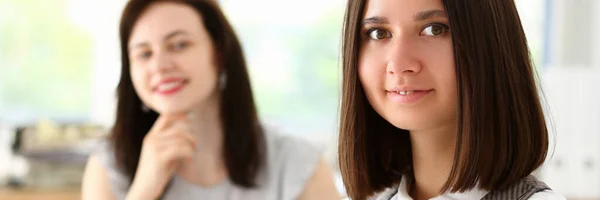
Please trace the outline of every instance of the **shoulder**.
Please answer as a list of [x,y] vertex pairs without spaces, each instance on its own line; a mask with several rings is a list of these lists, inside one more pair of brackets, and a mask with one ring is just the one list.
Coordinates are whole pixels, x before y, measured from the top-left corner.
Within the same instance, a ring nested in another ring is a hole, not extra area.
[[319,163],[322,154],[322,150],[314,144],[300,137],[288,134],[275,130],[271,129],[265,132],[267,140],[268,163],[267,168],[269,172],[271,182],[279,187],[283,195],[282,199],[296,199],[302,192],[315,171]]
[[318,160],[321,156],[322,150],[321,148],[303,138],[289,134],[285,134],[285,133],[279,130],[274,129],[270,129],[265,132],[267,140],[267,151],[269,155],[270,163],[274,164],[276,163],[280,164],[283,162],[294,162],[299,164],[304,163],[311,165],[316,165]]
[[106,168],[110,168],[116,166],[116,162],[114,156],[114,149],[112,143],[107,139],[101,139],[94,145],[93,150],[90,156],[94,156],[101,165]]
[[105,169],[99,161],[96,155],[91,155],[89,158],[84,171],[82,179],[81,190],[82,197],[85,199],[114,199],[114,194],[110,188],[111,184],[109,182],[107,173]]
[[114,148],[111,142],[107,139],[102,139],[95,144],[94,149],[91,154],[89,158],[95,158],[98,163],[103,169],[105,172],[107,180],[110,185],[112,190],[117,198],[118,199],[122,199],[126,193],[128,189],[130,182],[126,175],[119,168],[116,161],[114,152]]
[[543,182],[539,180],[534,176],[530,175],[531,176],[526,177],[523,179],[523,183],[527,185],[531,188],[538,191],[534,193],[527,199],[532,200],[565,200],[566,198],[559,194],[554,191]]
[[544,200],[548,199],[553,200],[561,200],[565,199],[565,198],[551,190],[545,183],[539,180],[533,175],[530,175],[526,177],[504,189],[492,191],[486,195],[483,199],[491,199],[507,197],[522,199],[537,200]]
[[115,156],[115,152],[113,143],[108,139],[106,138],[98,141],[97,142],[94,146],[92,151],[91,156],[94,156],[97,160],[108,172],[113,173],[120,173],[122,172],[118,166]]
[[550,190],[545,190],[540,192],[539,192],[532,195],[529,199],[530,200],[565,200],[567,199],[563,196],[559,194],[554,191]]

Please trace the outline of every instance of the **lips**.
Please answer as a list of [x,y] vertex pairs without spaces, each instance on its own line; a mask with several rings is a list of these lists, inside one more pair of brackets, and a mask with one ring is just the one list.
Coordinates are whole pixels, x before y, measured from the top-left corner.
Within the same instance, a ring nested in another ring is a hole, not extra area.
[[405,95],[410,95],[415,93],[426,92],[430,90],[408,90],[406,91],[392,91],[390,92],[394,92],[400,95],[407,96]]
[[396,102],[402,104],[411,104],[415,103],[420,100],[432,93],[434,91],[433,89],[425,90],[415,90],[403,89],[399,89],[397,90],[387,90],[387,96],[394,102]]
[[176,82],[171,82],[158,85],[156,91],[158,92],[162,92],[174,89],[174,88],[182,86],[183,82],[184,81],[178,81]]
[[185,87],[188,81],[185,79],[181,79],[174,78],[170,79],[166,79],[161,81],[153,87],[153,92],[154,92],[160,95],[170,95],[175,93],[179,91]]

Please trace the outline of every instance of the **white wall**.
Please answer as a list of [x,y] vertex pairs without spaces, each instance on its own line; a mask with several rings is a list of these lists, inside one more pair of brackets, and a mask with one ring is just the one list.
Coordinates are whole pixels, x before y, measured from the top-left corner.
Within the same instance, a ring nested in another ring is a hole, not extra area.
[[552,20],[551,28],[546,32],[550,35],[551,51],[546,53],[550,60],[549,66],[574,68],[575,67],[596,67],[600,66],[600,48],[598,45],[600,41],[597,36],[600,32],[600,15],[597,11],[600,7],[600,1],[594,0],[547,0],[553,4],[553,7],[551,16]]
[[570,198],[600,198],[600,74],[600,70],[582,66],[563,66],[549,69],[543,75],[544,89],[551,112],[551,117],[554,121],[552,133],[554,137],[554,149],[542,171],[542,179],[554,190]]
[[[121,67],[120,58],[119,36],[118,32],[120,16],[126,1],[93,1],[82,0],[86,1],[88,6],[81,8],[88,12],[89,17],[94,21],[94,26],[90,27],[94,39],[92,81],[92,97],[90,119],[107,127],[111,127],[114,122],[116,106],[116,88],[119,80]],[[92,10],[102,10],[102,13],[96,13]]]
[[553,4],[551,26],[549,30],[551,49],[547,54],[549,61],[542,71],[543,85],[551,112],[551,116],[554,121],[555,149],[542,171],[542,178],[554,190],[570,198],[600,198],[600,40],[597,36],[600,32],[600,15],[597,11],[600,7],[600,0],[551,0]]

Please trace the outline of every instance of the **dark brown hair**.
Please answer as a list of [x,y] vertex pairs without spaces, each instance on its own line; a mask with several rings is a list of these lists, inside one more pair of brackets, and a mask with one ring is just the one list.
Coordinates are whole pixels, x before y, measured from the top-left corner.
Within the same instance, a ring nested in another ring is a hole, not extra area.
[[[449,19],[453,45],[458,100],[457,141],[453,165],[450,175],[441,192],[450,192],[464,191],[477,186],[489,190],[493,190],[503,188],[527,176],[540,166],[545,160],[548,148],[548,132],[534,77],[535,73],[529,55],[527,43],[516,7],[512,0],[479,0],[475,1],[455,0],[442,0]],[[377,114],[368,102],[357,74],[357,64],[360,45],[360,27],[367,0],[348,0],[342,39],[343,79],[341,114],[339,141],[339,163],[347,194],[352,199],[361,200],[399,182],[402,176],[412,177],[411,146],[408,131],[396,128]]]
[[[216,54],[216,60],[220,69],[227,72],[227,86],[221,93],[220,113],[224,137],[223,154],[230,180],[235,184],[243,187],[250,188],[257,185],[256,179],[265,162],[264,134],[258,120],[257,114],[251,90],[250,82],[241,46],[233,30],[214,0],[172,0],[168,2],[180,3],[194,9],[201,15],[205,27],[213,41]],[[132,182],[135,175],[141,151],[143,139],[159,115],[152,111],[147,113],[142,110],[142,103],[133,86],[129,71],[130,65],[128,53],[128,44],[132,30],[137,20],[147,7],[154,2],[163,1],[139,0],[130,0],[124,9],[120,24],[120,38],[122,67],[120,81],[117,88],[118,100],[116,118],[116,123],[112,131],[111,140],[114,147],[115,157],[118,165]]]

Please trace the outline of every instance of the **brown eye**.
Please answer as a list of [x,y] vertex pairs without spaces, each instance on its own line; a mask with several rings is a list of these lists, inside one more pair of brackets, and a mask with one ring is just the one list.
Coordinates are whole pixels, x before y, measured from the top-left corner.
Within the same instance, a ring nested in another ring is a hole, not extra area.
[[448,31],[448,27],[444,25],[440,24],[433,24],[425,26],[421,32],[421,35],[430,36],[438,36],[442,35]]
[[169,45],[169,49],[173,51],[181,51],[185,49],[189,46],[189,42],[183,41],[179,41],[181,42],[177,42],[171,45]]
[[138,58],[142,60],[145,60],[151,57],[152,56],[152,52],[150,51],[144,51],[138,54]]
[[374,40],[380,40],[391,37],[391,33],[390,33],[387,31],[380,29],[370,29],[368,33],[369,37]]
[[179,42],[174,45],[174,49],[179,50],[181,50],[187,47],[189,45],[185,42]]

